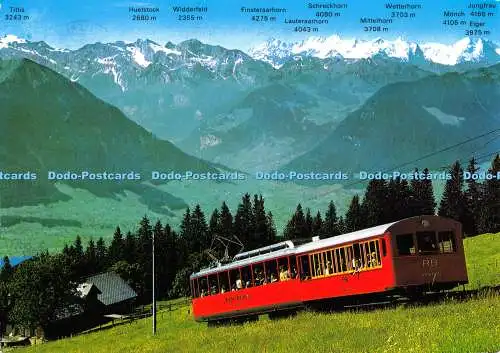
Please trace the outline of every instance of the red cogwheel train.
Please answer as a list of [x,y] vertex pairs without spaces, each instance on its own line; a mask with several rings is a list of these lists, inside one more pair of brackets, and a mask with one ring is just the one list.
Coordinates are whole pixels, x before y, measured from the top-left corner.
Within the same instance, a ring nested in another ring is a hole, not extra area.
[[313,238],[305,241],[287,241],[236,255],[232,262],[199,271],[190,276],[193,314],[196,321],[215,322],[221,320],[239,318],[255,318],[260,314],[294,310],[311,304],[367,295],[417,294],[429,291],[449,289],[468,282],[462,236],[462,225],[457,221],[437,216],[425,215],[405,219],[350,233],[324,239]]

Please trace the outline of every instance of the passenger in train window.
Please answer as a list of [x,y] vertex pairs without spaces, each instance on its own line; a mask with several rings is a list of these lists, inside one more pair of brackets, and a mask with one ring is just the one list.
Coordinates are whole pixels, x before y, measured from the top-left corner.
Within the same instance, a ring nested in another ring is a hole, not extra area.
[[297,275],[296,269],[295,266],[292,265],[290,273],[290,278],[295,279]]
[[221,292],[220,293],[222,294],[226,292],[225,286],[223,284],[221,287]]
[[264,279],[261,271],[255,270],[254,277],[255,282],[255,286],[259,286],[263,284]]
[[372,252],[371,255],[372,267],[375,267],[379,265],[377,258],[377,256],[375,252]]
[[238,275],[236,282],[236,289],[238,290],[243,289],[243,284],[241,279]]
[[200,297],[205,297],[206,295],[205,289],[203,289],[202,288]]
[[270,283],[274,283],[278,281],[278,280],[274,273],[271,273],[270,279]]
[[325,275],[329,275],[332,274],[332,270],[330,261],[328,259],[326,262]]
[[289,279],[288,276],[288,272],[284,266],[282,266],[280,272],[280,281],[285,281]]
[[211,294],[213,295],[217,294],[218,290],[217,286],[214,282],[211,287]]
[[358,272],[360,269],[360,259],[356,258],[353,258],[352,262],[352,266],[355,272]]

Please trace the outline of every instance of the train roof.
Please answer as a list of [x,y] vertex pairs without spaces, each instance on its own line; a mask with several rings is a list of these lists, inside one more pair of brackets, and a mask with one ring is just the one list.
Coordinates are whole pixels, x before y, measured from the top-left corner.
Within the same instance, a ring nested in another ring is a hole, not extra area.
[[315,242],[311,242],[298,247],[296,252],[297,254],[307,252],[313,251],[319,249],[326,248],[345,243],[359,241],[383,234],[388,231],[391,226],[402,221],[397,221],[353,232],[340,235],[319,240]]
[[295,241],[286,241],[262,248],[257,249],[236,255],[232,262],[214,267],[203,269],[198,272],[191,275],[190,279],[240,267],[260,262],[279,257],[305,253],[346,243],[360,241],[382,235],[390,230],[393,225],[405,222],[421,221],[425,219],[429,220],[446,219],[432,214],[427,216],[416,216],[377,226],[320,240],[316,238],[310,239],[310,237],[305,245],[303,240]]
[[385,233],[389,227],[398,222],[394,222],[350,233],[328,238],[322,240],[311,238],[304,245],[304,240],[294,241],[290,240],[282,242],[236,255],[233,262],[226,264],[219,264],[219,266],[203,269],[191,276],[191,278],[213,274],[224,270],[228,270],[268,260],[274,258],[298,254],[336,245],[349,242],[358,241]]

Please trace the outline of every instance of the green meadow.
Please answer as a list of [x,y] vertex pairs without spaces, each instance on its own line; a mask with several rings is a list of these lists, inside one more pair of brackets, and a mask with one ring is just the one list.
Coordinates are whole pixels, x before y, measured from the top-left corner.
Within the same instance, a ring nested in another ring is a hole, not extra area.
[[[160,311],[158,315],[158,329],[156,337],[152,335],[152,318],[140,320],[105,330],[17,350],[22,353],[38,352],[43,353],[74,353],[153,352],[158,353],[175,352],[228,353],[265,352],[288,353],[292,352],[389,353],[404,352],[467,353],[500,352],[500,321],[497,316],[500,311],[500,297],[497,291],[486,290],[464,301],[449,299],[429,305],[402,306],[368,311],[355,310],[328,314],[303,311],[293,318],[270,320],[263,315],[258,322],[212,328],[206,325],[194,322],[189,312],[189,305],[173,311]],[[500,285],[499,272],[500,234],[486,234],[464,240],[470,281],[468,289]]]

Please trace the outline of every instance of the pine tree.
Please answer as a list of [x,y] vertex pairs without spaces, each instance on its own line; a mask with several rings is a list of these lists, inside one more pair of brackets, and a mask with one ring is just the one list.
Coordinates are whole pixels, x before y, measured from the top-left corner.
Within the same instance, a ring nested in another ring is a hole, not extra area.
[[209,249],[211,241],[208,234],[208,226],[206,222],[205,216],[199,204],[197,204],[191,215],[191,242],[194,248],[192,249],[196,252],[201,253],[208,249]]
[[358,195],[353,196],[353,197],[348,210],[345,217],[345,227],[348,232],[353,232],[365,228],[364,218]]
[[[464,233],[470,235],[474,235],[478,234],[478,228],[480,223],[481,213],[481,207],[482,201],[481,196],[481,186],[473,177],[466,179],[467,189],[465,192],[465,211],[463,229]],[[471,158],[466,171],[473,175],[479,171],[479,168],[474,158]]]
[[136,262],[137,260],[137,244],[136,239],[132,232],[128,231],[126,234],[124,241],[124,259],[127,263],[132,264]]
[[153,230],[150,221],[146,215],[144,215],[140,222],[139,228],[137,232],[138,238],[138,257],[137,262],[143,275],[141,279],[141,291],[138,293],[141,301],[150,297],[152,286],[151,275],[152,277],[152,242]]
[[422,205],[421,214],[426,215],[434,215],[436,206],[433,189],[432,180],[429,176],[430,175],[429,171],[426,167],[423,172],[424,174],[424,179],[421,181],[422,185],[421,189],[422,195],[421,199],[422,201]]
[[339,234],[343,234],[347,233],[347,230],[344,219],[341,215],[338,220],[338,228]]
[[[494,233],[500,232],[500,180],[497,178],[493,178],[485,181],[483,191],[483,205],[481,214],[480,231],[483,233],[489,232]],[[488,171],[488,174],[496,176],[500,175],[500,155],[497,154],[493,160],[491,166]]]
[[312,229],[312,236],[315,237],[317,236],[322,237],[323,222],[320,211],[319,210],[313,220]]
[[97,261],[97,253],[96,246],[92,238],[91,240],[90,238],[87,248],[85,252],[86,274],[87,275],[92,275],[98,273],[97,266],[98,262]]
[[242,242],[247,250],[255,249],[257,246],[253,240],[255,226],[254,222],[251,201],[250,196],[247,192],[242,198],[242,202],[238,206],[236,214],[234,218],[234,233]]
[[389,215],[385,222],[391,222],[403,219],[411,216],[410,203],[411,195],[411,191],[408,182],[398,177],[389,181],[387,187],[387,202],[388,208],[392,211],[387,214]]
[[270,210],[267,214],[266,218],[267,234],[267,245],[275,244],[278,241],[276,228],[274,222],[273,215],[271,211]]
[[166,288],[166,294],[171,289],[173,281],[174,281],[176,272],[177,272],[179,263],[179,251],[177,241],[177,235],[171,228],[169,224],[167,224],[164,229],[163,232],[165,235],[166,244],[165,249],[165,262],[166,268],[165,272]]
[[83,248],[81,236],[77,235],[73,246],[75,250],[75,255],[79,260],[80,262],[83,258]]
[[117,226],[114,233],[113,238],[109,247],[109,253],[110,263],[113,264],[117,262],[125,259],[124,248],[124,241],[123,236],[121,230],[119,226]]
[[301,204],[299,203],[297,207],[295,212],[289,221],[285,229],[284,234],[284,238],[289,240],[294,239],[298,239],[310,237],[310,234],[308,234],[307,229],[306,221]]
[[222,203],[221,210],[219,220],[219,225],[220,231],[222,236],[226,238],[232,238],[233,232],[233,217],[230,210],[225,202]]
[[[410,212],[408,216],[429,215],[435,215],[435,210],[436,204],[434,196],[432,183],[431,179],[428,179],[429,172],[427,168],[423,170],[424,178],[420,179],[416,178],[411,181],[411,196],[409,204]],[[417,168],[414,173],[418,173]]]
[[309,208],[306,209],[305,222],[305,232],[307,237],[312,237],[313,229],[313,219],[311,215],[311,212]]
[[212,239],[216,236],[220,236],[221,235],[220,226],[219,219],[220,221],[220,214],[217,208],[212,212],[209,222],[208,228],[209,238]]
[[253,211],[254,231],[253,241],[256,248],[262,247],[268,244],[268,231],[267,218],[265,210],[264,201],[262,195],[254,195]]
[[97,272],[101,272],[105,270],[107,266],[108,262],[107,255],[107,250],[106,245],[104,240],[101,236],[97,241],[96,246],[96,261],[97,263],[96,268]]
[[463,190],[463,171],[458,161],[453,164],[453,165],[449,171],[451,175],[451,179],[446,181],[445,189],[440,204],[438,214],[443,217],[451,218],[461,222],[463,221],[465,213],[465,200]]
[[389,216],[388,206],[390,201],[387,199],[388,193],[387,185],[385,180],[380,180],[372,179],[368,184],[361,207],[365,216],[364,227],[370,227],[386,223]]
[[326,238],[338,235],[340,234],[338,227],[338,219],[335,205],[333,201],[334,200],[331,200],[328,206],[328,208],[325,214],[325,219],[323,223],[323,227],[321,231],[322,237]]

